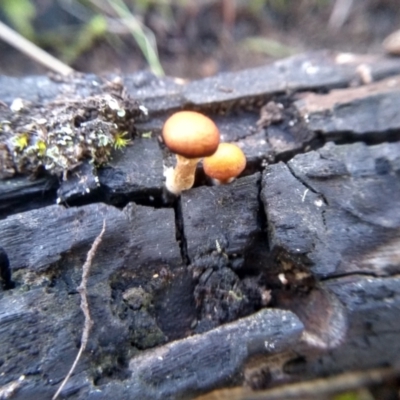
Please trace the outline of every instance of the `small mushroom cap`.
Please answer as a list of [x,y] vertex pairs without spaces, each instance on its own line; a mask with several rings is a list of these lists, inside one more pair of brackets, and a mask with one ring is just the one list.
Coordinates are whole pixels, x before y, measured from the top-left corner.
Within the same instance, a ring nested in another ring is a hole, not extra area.
[[242,150],[237,145],[229,143],[220,143],[216,152],[212,156],[204,158],[203,164],[204,170],[207,175],[222,182],[226,182],[233,178],[235,178],[245,169],[246,163],[246,158]]
[[163,139],[167,147],[174,153],[187,158],[200,158],[212,155],[216,150],[218,146],[220,138],[219,132],[217,127],[213,121],[207,117],[199,113],[191,111],[183,111],[173,114],[165,123],[162,132]]
[[383,45],[384,50],[389,54],[399,56],[400,54],[400,30],[397,30],[391,34],[384,40]]

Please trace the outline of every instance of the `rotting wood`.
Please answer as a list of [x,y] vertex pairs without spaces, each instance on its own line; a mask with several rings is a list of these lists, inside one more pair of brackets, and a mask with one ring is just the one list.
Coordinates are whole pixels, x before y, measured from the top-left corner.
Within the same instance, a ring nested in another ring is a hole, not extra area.
[[[124,79],[125,89],[149,109],[149,120],[136,123],[132,145],[97,172],[85,164],[66,181],[46,178],[36,181],[20,177],[0,182],[1,244],[9,256],[15,289],[0,292],[0,345],[7,350],[0,366],[0,387],[24,377],[15,395],[15,399],[50,398],[76,355],[82,322],[76,293],[82,262],[105,217],[108,228],[90,277],[90,304],[94,326],[87,350],[61,395],[76,399],[137,398],[187,398],[232,383],[262,389],[286,380],[290,382],[359,368],[360,362],[367,368],[394,363],[398,348],[400,330],[396,317],[400,305],[396,275],[400,267],[398,210],[399,172],[398,120],[391,107],[368,113],[368,124],[374,127],[374,137],[369,137],[366,121],[361,135],[355,122],[370,110],[397,97],[397,87],[381,90],[386,81],[325,95],[326,104],[337,104],[337,93],[343,98],[349,93],[351,113],[340,114],[351,133],[332,124],[330,111],[316,113],[317,125],[303,113],[296,92],[311,89],[319,92],[364,83],[358,67],[362,64],[376,81],[400,72],[400,60],[321,53],[297,56],[260,69],[184,84],[171,78],[160,80],[144,72]],[[197,108],[215,119],[225,141],[240,142],[250,162],[243,176],[231,185],[211,187],[198,168],[197,187],[183,194],[179,201],[164,198],[162,168],[170,157],[157,138],[164,120],[176,108]],[[94,96],[116,76],[101,79],[93,76],[77,76],[57,82],[48,78],[0,79],[10,86],[0,86],[0,100],[10,105],[25,84],[27,100],[46,105],[61,95]],[[259,106],[272,99],[282,110],[282,118],[259,125]],[[321,146],[332,137],[340,143],[365,138],[382,144],[373,146],[361,143]],[[280,348],[266,348],[269,334],[280,336]],[[252,93],[253,86],[245,84],[254,79],[262,83]],[[189,87],[199,89],[192,99],[188,93]],[[281,307],[294,312],[271,310],[264,307]],[[55,205],[56,196],[61,201],[72,208]],[[269,322],[276,328],[276,334],[264,326]],[[284,82],[271,82],[270,77],[282,78]],[[394,117],[385,120],[385,110]],[[120,209],[100,203],[116,204]],[[255,331],[247,329],[254,322]]]
[[226,185],[210,187],[200,187],[183,193],[181,197],[182,212],[188,255],[189,259],[193,260],[203,255],[207,255],[213,252],[222,252],[232,257],[235,253],[237,257],[242,256],[241,252],[247,249],[256,235],[260,232],[259,215],[258,185],[260,178],[260,174],[255,174],[235,181],[230,185]]
[[[36,398],[50,398],[56,390],[56,385],[64,377],[76,354],[76,344],[79,340],[82,324],[76,288],[80,279],[80,266],[93,240],[101,228],[102,218],[106,220],[107,230],[92,266],[88,289],[91,314],[94,324],[87,350],[77,368],[76,374],[84,380],[90,378],[81,376],[83,370],[95,373],[91,377],[100,381],[104,370],[114,371],[123,375],[125,370],[124,364],[135,352],[135,348],[147,348],[164,342],[171,328],[163,328],[165,333],[157,326],[162,324],[157,322],[163,302],[177,304],[184,303],[177,316],[175,309],[168,312],[175,317],[174,331],[177,336],[183,336],[195,317],[195,309],[187,300],[186,291],[191,288],[183,285],[181,291],[175,288],[184,274],[181,263],[180,251],[175,239],[175,222],[172,210],[129,205],[122,211],[110,206],[97,204],[75,208],[65,209],[59,206],[54,206],[16,215],[8,218],[0,224],[2,243],[7,250],[13,272],[12,278],[18,288],[1,292],[0,340],[1,346],[5,351],[1,368],[4,372],[1,384],[17,379],[22,375],[29,375],[33,378],[25,380],[20,392],[21,398],[32,398],[32,393],[36,393]],[[76,384],[76,378],[72,377],[65,390]]]
[[263,198],[269,226],[271,247],[272,251],[281,249],[295,257],[305,256],[312,264],[312,272],[320,277],[353,273],[366,273],[378,276],[392,274],[399,271],[397,261],[400,236],[400,206],[398,200],[400,196],[399,163],[400,143],[387,143],[371,146],[360,143],[339,146],[329,143],[319,150],[295,157],[287,164],[278,164],[268,167],[263,178]]
[[[288,91],[294,92],[312,89],[318,90],[339,87],[346,87],[352,84],[363,83],[357,68],[361,65],[367,65],[374,80],[380,80],[386,77],[400,73],[400,60],[393,58],[382,58],[378,56],[320,51],[299,55],[262,67],[235,73],[224,73],[212,78],[206,78],[188,83],[181,80],[167,77],[159,79],[150,73],[143,71],[130,76],[123,77],[127,92],[148,109],[150,114],[164,113],[169,110],[185,107],[190,104],[200,107],[250,100],[251,101],[259,96],[271,96]],[[121,76],[113,74],[106,75],[102,78],[92,75],[78,74],[70,77],[27,77],[23,78],[1,77],[0,81],[1,93],[0,99],[7,104],[11,104],[15,98],[21,97],[32,102],[46,103],[55,99],[61,95],[72,95],[79,97],[86,97],[101,93],[103,84]]]
[[400,147],[398,143],[387,143],[371,146],[361,143],[346,145],[336,145],[329,143],[319,150],[294,157],[287,165],[281,163],[268,167],[263,175],[261,196],[267,215],[270,246],[274,261],[279,265],[286,280],[277,283],[275,298],[278,305],[292,310],[301,319],[305,326],[304,340],[316,349],[329,349],[329,352],[305,352],[303,360],[293,373],[303,375],[321,374],[354,369],[361,364],[371,367],[395,363],[400,325],[395,317],[400,305],[398,293],[398,273],[400,265],[399,241],[400,237],[400,211],[397,199],[400,195],[399,164]]
[[400,116],[398,112],[400,105],[400,75],[395,76],[369,85],[354,88],[333,90],[328,95],[318,94],[304,94],[302,99],[296,102],[295,106],[306,121],[306,125],[311,131],[320,133],[327,140],[335,140],[341,142],[361,140],[378,143],[386,140],[393,141],[399,139],[400,121]]
[[[128,77],[109,75],[101,78],[91,75],[77,75],[60,79],[44,77],[11,78],[0,77],[0,101],[9,106],[14,100],[21,97],[33,106],[47,108],[53,103],[59,104],[67,99],[75,102],[90,97],[95,98],[123,84],[123,92],[144,106],[149,112],[148,121],[135,121],[135,131],[130,132],[136,142],[143,133],[151,132],[152,139],[145,146],[144,164],[159,162],[156,168],[160,170],[161,159],[158,154],[157,140],[163,123],[173,109],[194,107],[190,99],[185,98],[187,92],[197,96],[196,107],[202,111],[210,114],[220,128],[223,140],[239,142],[248,159],[248,171],[260,170],[261,165],[282,159],[287,160],[295,154],[320,144],[319,130],[307,125],[307,120],[298,115],[291,94],[309,89],[324,90],[334,87],[345,87],[356,84],[362,84],[356,68],[364,64],[370,71],[372,77],[379,80],[400,72],[400,61],[396,59],[323,52],[296,56],[258,69],[236,72],[234,81],[230,73],[186,84],[171,78],[159,79],[144,71]],[[88,173],[86,183],[76,187],[75,182],[79,182],[84,174],[81,170],[74,171],[78,177],[73,184],[51,181],[43,186],[52,189],[50,198],[37,191],[35,198],[21,189],[11,197],[3,197],[5,192],[0,189],[0,201],[4,215],[12,213],[14,204],[21,204],[14,212],[26,210],[39,207],[43,198],[43,206],[54,199],[54,189],[60,188],[57,198],[71,205],[89,203],[98,200],[122,206],[129,200],[139,201],[143,204],[162,204],[162,175],[158,175],[158,180],[154,180],[153,168],[147,168],[147,175],[142,173],[140,164],[135,173],[128,174],[123,167],[131,152],[133,157],[138,157],[137,150],[127,148],[125,156],[115,152],[114,157],[122,160],[117,167],[106,168],[103,173],[104,185],[94,185],[92,173]],[[257,125],[260,107],[273,97],[284,106],[282,121],[265,127]],[[375,133],[385,140],[396,126],[377,125]],[[219,86],[236,85],[234,89],[220,95]],[[26,195],[31,196],[31,202],[17,199]],[[254,84],[257,88],[256,92],[249,90]],[[233,108],[236,112],[227,113],[226,109]],[[336,139],[345,139],[349,136],[344,134]],[[347,115],[347,120],[351,121],[352,115]],[[143,191],[148,191],[148,195],[142,196]],[[149,173],[152,180],[149,188]],[[31,186],[27,178],[26,185]],[[147,202],[148,197],[155,198]]]
[[394,74],[399,60],[389,59],[379,61],[373,56],[361,56],[343,53],[335,53],[324,51],[294,56],[267,66],[246,70],[242,72],[223,74],[190,83],[184,87],[184,96],[188,103],[198,106],[205,104],[214,104],[239,101],[246,98],[258,98],[281,93],[325,88],[345,87],[352,83],[364,83],[357,69],[360,65],[364,65],[369,69],[372,79],[381,79],[390,71],[389,75]]

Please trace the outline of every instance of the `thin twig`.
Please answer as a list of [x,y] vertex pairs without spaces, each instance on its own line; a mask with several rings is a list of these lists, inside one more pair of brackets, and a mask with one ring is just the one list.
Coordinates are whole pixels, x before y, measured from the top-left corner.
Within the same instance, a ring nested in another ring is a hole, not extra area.
[[103,220],[103,225],[102,230],[93,243],[91,248],[88,253],[86,260],[82,268],[82,279],[80,284],[77,289],[80,294],[81,298],[81,308],[85,317],[84,326],[81,339],[81,345],[77,355],[67,375],[64,379],[62,383],[55,394],[52,398],[52,400],[55,400],[61,392],[71,376],[75,369],[82,354],[86,347],[88,341],[90,330],[93,324],[93,322],[90,317],[89,306],[87,298],[87,283],[91,265],[94,257],[96,254],[97,249],[101,242],[106,226],[105,220]]
[[0,21],[0,38],[9,44],[22,52],[31,58],[53,71],[60,74],[65,75],[71,74],[74,70],[70,67],[54,57],[37,46],[6,25]]
[[353,0],[336,0],[330,17],[328,25],[330,29],[334,32],[336,32],[343,26],[347,19],[349,15],[353,5]]
[[216,390],[208,394],[202,396],[196,397],[196,400],[283,400],[303,398],[309,398],[318,399],[347,391],[354,390],[368,386],[379,385],[389,380],[399,377],[400,373],[398,367],[388,367],[384,368],[379,368],[362,371],[352,371],[330,377],[316,379],[304,382],[293,383],[274,388],[268,390],[256,391],[240,387],[228,389]]
[[0,400],[4,400],[12,398],[16,391],[21,387],[25,377],[26,376],[22,375],[16,380],[12,381],[5,385],[1,387],[0,388]]
[[108,4],[112,7],[115,13],[120,17],[122,21],[130,31],[145,58],[152,72],[157,76],[164,76],[164,72],[159,59],[156,40],[153,32],[139,21],[130,11],[126,4],[121,0],[108,0]]

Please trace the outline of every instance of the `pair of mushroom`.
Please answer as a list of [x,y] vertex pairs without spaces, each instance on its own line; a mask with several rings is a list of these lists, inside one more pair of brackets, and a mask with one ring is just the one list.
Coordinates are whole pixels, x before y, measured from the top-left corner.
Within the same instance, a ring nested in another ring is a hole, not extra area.
[[162,133],[164,142],[171,152],[176,153],[177,163],[175,169],[171,168],[166,169],[165,173],[166,179],[166,187],[168,191],[176,195],[180,195],[183,190],[188,190],[193,186],[196,167],[199,161],[204,157],[203,166],[206,174],[218,183],[229,183],[244,170],[246,163],[246,159],[242,151],[238,146],[228,143],[220,143],[220,137],[218,129],[214,122],[207,117],[197,112],[189,111],[182,111],[174,114],[165,122]]

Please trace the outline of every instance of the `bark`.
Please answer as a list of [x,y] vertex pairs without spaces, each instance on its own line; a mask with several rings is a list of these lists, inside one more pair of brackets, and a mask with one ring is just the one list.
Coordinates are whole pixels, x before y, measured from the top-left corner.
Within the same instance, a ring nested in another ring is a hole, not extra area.
[[[319,52],[301,55],[263,67],[182,84],[171,78],[158,79],[144,72],[122,78],[124,100],[147,107],[147,114],[127,124],[133,141],[121,151],[113,151],[111,161],[97,169],[85,161],[63,177],[46,174],[37,177],[16,175],[0,181],[0,305],[0,389],[14,388],[13,399],[52,398],[79,350],[84,319],[77,290],[87,252],[106,221],[106,232],[94,258],[87,288],[92,326],[87,348],[61,395],[73,399],[188,399],[214,389],[235,385],[259,389],[345,371],[396,365],[400,344],[399,297],[400,241],[400,119],[396,110],[400,109],[400,60]],[[174,161],[159,139],[162,124],[175,109],[198,109],[215,119],[224,141],[239,142],[249,163],[241,177],[229,185],[211,186],[199,165],[194,188],[175,198],[164,191],[163,167]],[[17,96],[27,101],[26,113],[50,109],[63,99],[81,101],[108,93],[118,80],[115,76],[99,77],[84,75],[60,81],[53,78],[0,78],[0,100],[9,107]],[[8,107],[2,106],[4,115],[15,117]]]

